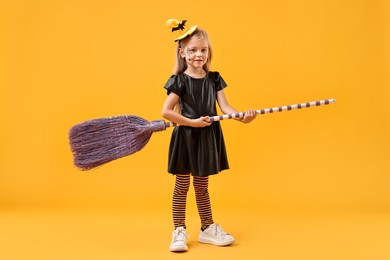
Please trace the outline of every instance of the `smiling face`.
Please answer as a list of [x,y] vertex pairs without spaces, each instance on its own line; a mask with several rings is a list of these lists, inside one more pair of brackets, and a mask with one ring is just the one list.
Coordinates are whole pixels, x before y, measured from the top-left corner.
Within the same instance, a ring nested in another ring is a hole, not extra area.
[[194,70],[202,70],[204,65],[207,63],[209,56],[209,45],[207,41],[204,37],[199,38],[197,37],[192,37],[185,46],[184,48],[181,48],[180,53],[181,57],[185,60],[189,69]]
[[202,74],[207,73],[210,69],[213,53],[209,38],[206,32],[202,29],[198,27],[191,35],[179,41],[176,50],[176,62],[174,70],[174,74],[178,74],[190,70],[197,74],[201,73]]

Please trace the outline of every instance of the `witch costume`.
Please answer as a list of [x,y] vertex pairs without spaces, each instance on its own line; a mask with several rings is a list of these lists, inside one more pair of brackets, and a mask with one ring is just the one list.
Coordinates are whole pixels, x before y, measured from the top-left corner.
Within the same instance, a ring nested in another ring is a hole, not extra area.
[[[173,131],[169,149],[168,164],[168,172],[172,174],[177,174],[190,173],[194,176],[206,176],[219,173],[221,171],[229,168],[225,145],[221,126],[219,122],[213,122],[211,125],[203,128],[197,128],[186,126],[176,126]],[[192,119],[196,119],[202,116],[213,116],[217,114],[216,104],[217,98],[217,92],[228,86],[218,72],[208,72],[204,78],[194,78],[184,73],[171,76],[164,87],[167,91],[168,96],[172,92],[176,94],[180,97],[179,103],[182,116]]]

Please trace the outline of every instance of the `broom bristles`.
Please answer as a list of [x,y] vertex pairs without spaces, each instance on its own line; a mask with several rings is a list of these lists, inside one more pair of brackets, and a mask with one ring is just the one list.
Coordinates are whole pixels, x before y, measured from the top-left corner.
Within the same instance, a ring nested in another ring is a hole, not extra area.
[[153,132],[165,130],[165,123],[162,119],[150,122],[140,117],[132,115],[125,115],[113,117],[89,120],[72,127],[69,132],[69,137],[70,145],[74,160],[74,164],[82,170],[88,170],[139,151],[148,143]]

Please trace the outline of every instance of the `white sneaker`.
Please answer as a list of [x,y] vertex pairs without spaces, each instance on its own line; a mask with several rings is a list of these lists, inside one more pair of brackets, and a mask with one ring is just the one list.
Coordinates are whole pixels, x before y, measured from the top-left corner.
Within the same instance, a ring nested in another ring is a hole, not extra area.
[[222,227],[217,224],[211,224],[206,230],[202,231],[201,232],[199,236],[198,242],[211,244],[219,246],[224,246],[229,245],[235,242],[235,241],[234,237],[223,231]]
[[175,252],[186,251],[188,250],[188,246],[187,245],[186,240],[189,236],[186,231],[183,227],[179,227],[175,229],[172,234],[172,241],[170,245],[170,251]]

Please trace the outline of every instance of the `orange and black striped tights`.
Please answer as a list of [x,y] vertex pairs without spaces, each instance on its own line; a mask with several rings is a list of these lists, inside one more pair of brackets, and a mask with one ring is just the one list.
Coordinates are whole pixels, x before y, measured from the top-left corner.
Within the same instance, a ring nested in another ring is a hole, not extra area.
[[[190,185],[190,174],[175,174],[176,178],[173,196],[173,202],[172,206],[173,210],[173,218],[175,230],[178,227],[182,227],[186,228],[185,222],[186,202],[187,195]],[[208,226],[214,223],[213,220],[210,201],[208,190],[208,176],[193,176],[193,184],[195,192],[197,206],[199,215],[201,220],[202,230],[206,229]]]

